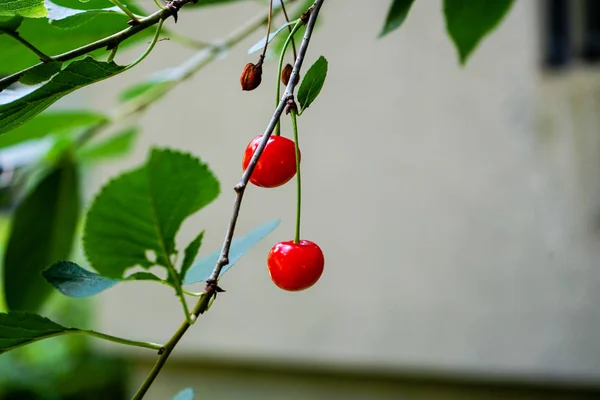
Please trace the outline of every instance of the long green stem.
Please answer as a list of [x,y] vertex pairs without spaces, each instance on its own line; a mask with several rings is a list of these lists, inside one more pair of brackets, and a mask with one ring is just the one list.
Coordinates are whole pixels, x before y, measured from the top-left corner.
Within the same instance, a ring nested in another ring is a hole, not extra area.
[[160,350],[163,346],[163,345],[150,342],[136,341],[118,337],[106,334],[91,330],[82,330],[80,331],[75,331],[86,335],[98,338],[120,344],[151,349],[156,350]]
[[296,171],[297,179],[297,200],[296,219],[296,223],[294,243],[298,244],[300,239],[300,232],[301,210],[301,184],[300,155],[298,134],[297,119],[296,112],[293,108],[290,110],[290,114],[292,122],[295,145],[296,166],[297,172]]
[[135,23],[139,23],[139,19],[123,4],[118,0],[109,0],[125,13],[126,15],[130,17],[132,21],[135,21]]
[[155,34],[150,44],[147,48],[145,52],[139,56],[136,60],[128,65],[125,69],[126,70],[130,69],[137,65],[142,61],[150,54],[157,42],[164,22],[164,20],[160,20],[158,23],[155,33]]
[[[303,23],[299,18],[284,43],[280,56],[278,66],[278,70],[276,86],[276,105],[280,102],[281,81],[281,74],[283,66],[284,57],[288,46],[295,33],[299,30]],[[280,133],[280,121],[278,121],[273,135],[277,137]]]

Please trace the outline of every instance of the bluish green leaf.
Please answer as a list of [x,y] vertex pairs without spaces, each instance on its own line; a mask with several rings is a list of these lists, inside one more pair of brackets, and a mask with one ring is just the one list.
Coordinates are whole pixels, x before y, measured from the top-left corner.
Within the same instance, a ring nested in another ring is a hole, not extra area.
[[67,328],[39,315],[26,312],[13,311],[6,313],[0,313],[0,355],[15,348],[26,345],[33,342],[70,332],[75,332],[78,330],[71,328]]
[[4,255],[4,277],[3,281],[7,307],[11,310],[37,311],[53,289],[47,284],[40,273],[54,262],[68,258],[72,248],[80,208],[78,171],[72,160],[65,158],[31,190],[18,206],[13,216],[8,242]]
[[42,272],[43,278],[63,294],[70,297],[81,298],[95,295],[119,283],[119,281],[103,277],[97,274],[87,270],[72,262],[68,261],[61,261]]
[[205,232],[203,231],[196,236],[196,238],[189,243],[184,252],[184,258],[181,266],[180,273],[180,277],[182,281],[185,276],[187,272],[192,265],[197,255],[202,243],[203,237]]
[[110,63],[97,61],[90,57],[71,63],[45,83],[33,86],[28,86],[15,89],[6,89],[0,93],[0,134],[15,128],[21,125],[41,112],[62,97],[80,88],[115,75],[123,71],[124,67],[111,62]]
[[[256,43],[248,50],[248,54],[251,54],[263,49],[265,45],[266,40],[266,36],[263,37],[263,38]],[[270,33],[269,36],[268,42],[270,43],[281,31],[291,25],[293,25],[297,22],[294,21],[286,23],[279,28],[275,31]]]
[[400,27],[406,18],[409,12],[414,0],[393,0],[388,12],[384,26],[379,36],[381,37],[387,34]]
[[219,183],[207,166],[189,154],[166,149],[153,149],[146,164],[132,171],[123,174],[109,182],[95,199],[88,213],[84,233],[84,248],[92,267],[102,275],[112,278],[121,278],[126,270],[135,266],[147,268],[155,264],[146,257],[147,250],[153,251],[157,257],[156,264],[165,266],[170,258],[175,252],[175,235],[184,219],[196,212],[214,200],[219,194]]
[[195,395],[194,391],[190,388],[186,388],[178,393],[172,400],[193,400]]
[[476,1],[466,0],[444,0],[444,11],[447,31],[455,45],[459,54],[460,63],[464,65],[469,56],[483,38],[495,28],[507,13],[515,0],[480,0]]
[[90,111],[79,110],[59,111],[59,110],[48,111],[36,116],[20,126],[0,136],[0,148],[8,147],[26,141],[39,139],[49,135],[70,132],[77,128],[81,128],[91,126],[106,121],[107,117],[102,114]]
[[309,68],[300,85],[297,96],[302,111],[303,110],[309,107],[319,94],[324,84],[327,75],[328,63],[326,59],[321,55],[314,64]]
[[109,137],[103,141],[96,143],[91,143],[83,148],[78,152],[78,156],[82,159],[88,161],[95,161],[110,158],[119,157],[129,153],[132,148],[138,132],[138,127],[130,127]]
[[[254,229],[244,236],[233,240],[232,241],[229,254],[229,264],[223,267],[219,276],[220,277],[228,270],[249,250],[256,244],[274,230],[279,224],[280,220],[272,220]],[[184,280],[183,284],[190,284],[205,281],[209,278],[220,256],[221,250],[218,250],[199,260],[194,263],[187,273]]]
[[0,16],[20,16],[28,18],[41,18],[47,16],[47,11],[44,5],[44,0],[11,0],[7,1],[5,0],[0,2]]

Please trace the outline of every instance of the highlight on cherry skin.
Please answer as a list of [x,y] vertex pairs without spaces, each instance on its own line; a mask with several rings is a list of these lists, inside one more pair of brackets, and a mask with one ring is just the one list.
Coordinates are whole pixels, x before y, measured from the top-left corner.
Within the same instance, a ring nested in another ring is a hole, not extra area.
[[[296,166],[295,143],[290,139],[280,136],[270,136],[264,149],[256,165],[250,178],[250,182],[257,186],[267,188],[272,188],[284,185],[294,177],[296,173]],[[247,146],[244,155],[242,165],[244,171],[246,170],[254,153],[262,140],[263,136],[259,135],[252,140]]]
[[267,264],[269,273],[272,281],[280,288],[287,291],[301,291],[309,288],[317,282],[323,273],[324,267],[324,254],[318,245],[313,242],[306,240],[301,240],[296,243],[292,240],[278,243],[272,248],[267,258]]

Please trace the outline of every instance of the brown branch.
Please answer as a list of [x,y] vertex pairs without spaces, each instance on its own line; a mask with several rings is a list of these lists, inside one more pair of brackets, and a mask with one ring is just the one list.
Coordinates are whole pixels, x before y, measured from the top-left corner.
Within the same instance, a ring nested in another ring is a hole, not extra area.
[[[318,14],[324,0],[316,0],[307,13],[310,13],[305,34],[301,43],[289,82],[283,95],[271,119],[268,124],[262,139],[253,156],[246,170],[243,174],[239,182],[234,188],[236,194],[232,214],[224,241],[219,259],[206,285],[205,291],[192,310],[192,319],[194,320],[201,314],[206,311],[211,301],[217,293],[223,291],[217,285],[218,278],[223,267],[229,263],[228,256],[240,210],[244,192],[258,159],[262,153],[268,140],[272,133],[288,102],[294,98],[293,92],[296,85],[296,81],[304,60]],[[148,390],[166,362],[173,350],[191,325],[185,320],[164,347],[158,351],[159,356],[154,366],[132,400],[141,400]]]

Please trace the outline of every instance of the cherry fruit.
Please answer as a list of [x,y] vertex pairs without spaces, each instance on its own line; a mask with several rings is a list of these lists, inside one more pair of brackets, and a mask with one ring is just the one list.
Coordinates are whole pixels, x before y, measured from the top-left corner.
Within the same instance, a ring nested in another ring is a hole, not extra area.
[[[272,188],[280,186],[286,183],[293,178],[296,173],[296,166],[295,143],[290,139],[280,136],[271,136],[268,140],[266,145],[256,165],[250,178],[250,182],[259,187]],[[244,172],[247,168],[251,159],[264,136],[260,135],[252,140],[248,145],[245,151],[242,165]]]
[[319,246],[310,241],[305,240],[301,240],[296,243],[293,241],[286,241],[276,244],[271,250],[267,258],[267,264],[270,276],[272,280],[279,288],[289,291],[299,291],[304,290],[314,285],[318,280],[322,274],[324,269],[324,256],[322,251]]

